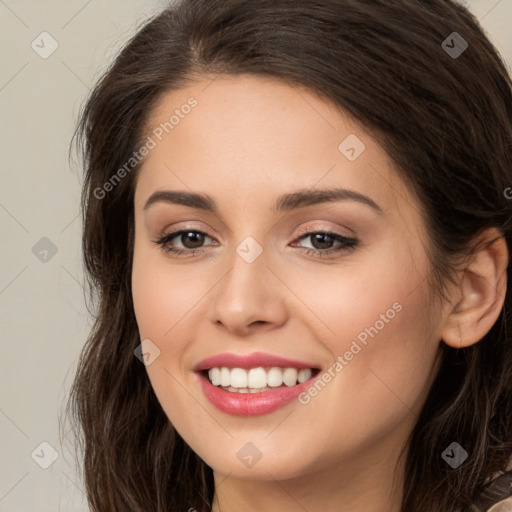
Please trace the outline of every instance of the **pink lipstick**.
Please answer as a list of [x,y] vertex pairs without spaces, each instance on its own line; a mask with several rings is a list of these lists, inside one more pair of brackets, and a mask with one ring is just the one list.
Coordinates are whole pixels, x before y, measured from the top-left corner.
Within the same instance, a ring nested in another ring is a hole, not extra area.
[[238,416],[251,416],[267,414],[287,405],[312,384],[312,379],[320,372],[317,364],[284,358],[279,356],[257,352],[252,354],[242,355],[230,353],[219,354],[208,358],[197,364],[194,369],[197,372],[202,390],[208,400],[218,409],[227,414]]

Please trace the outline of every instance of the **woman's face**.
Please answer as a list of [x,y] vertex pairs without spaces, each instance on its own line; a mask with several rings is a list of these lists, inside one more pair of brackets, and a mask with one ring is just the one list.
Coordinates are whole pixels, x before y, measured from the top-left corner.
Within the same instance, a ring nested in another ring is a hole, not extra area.
[[[431,304],[427,278],[426,236],[418,205],[397,176],[385,152],[364,129],[311,92],[273,80],[248,76],[227,76],[195,81],[185,88],[165,94],[148,124],[147,155],[138,177],[135,196],[135,243],[132,282],[136,318],[147,359],[147,373],[164,411],[181,436],[203,460],[217,472],[246,479],[286,479],[327,471],[331,474],[355,471],[379,460],[391,465],[413,427],[437,369],[442,316]],[[332,201],[322,200],[322,190],[340,192]],[[210,368],[215,385],[204,376]],[[192,199],[195,194],[208,197],[207,201]],[[185,233],[164,237],[182,229]]]

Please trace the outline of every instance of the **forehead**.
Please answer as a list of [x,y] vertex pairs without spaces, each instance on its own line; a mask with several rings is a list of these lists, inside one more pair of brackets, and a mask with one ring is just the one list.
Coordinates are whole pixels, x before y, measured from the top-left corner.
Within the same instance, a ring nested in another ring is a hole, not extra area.
[[272,79],[246,75],[198,78],[181,89],[167,92],[157,104],[146,126],[145,136],[153,141],[152,148],[145,158],[138,177],[135,200],[138,207],[157,189],[188,189],[218,197],[220,203],[229,203],[240,211],[253,203],[269,205],[278,196],[297,189],[341,187],[354,190],[371,197],[385,210],[404,201],[403,208],[411,207],[412,199],[399,179],[387,154],[361,125],[330,103],[309,90]]

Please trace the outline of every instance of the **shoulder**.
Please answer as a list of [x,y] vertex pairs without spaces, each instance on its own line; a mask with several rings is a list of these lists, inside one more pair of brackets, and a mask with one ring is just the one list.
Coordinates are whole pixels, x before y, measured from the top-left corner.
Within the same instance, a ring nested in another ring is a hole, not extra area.
[[471,506],[467,512],[512,512],[512,459],[506,470],[495,475],[493,477],[486,486],[484,490],[476,501]]
[[512,497],[510,497],[506,499],[499,502],[494,505],[489,509],[488,508],[488,512],[511,512],[512,510]]

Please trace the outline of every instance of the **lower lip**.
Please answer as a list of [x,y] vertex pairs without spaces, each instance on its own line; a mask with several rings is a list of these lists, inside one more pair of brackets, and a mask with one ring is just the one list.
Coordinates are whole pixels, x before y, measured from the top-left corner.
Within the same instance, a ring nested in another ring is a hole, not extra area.
[[277,388],[273,391],[268,391],[257,393],[239,393],[226,391],[214,385],[201,373],[198,373],[202,389],[208,400],[217,408],[225,413],[236,416],[254,416],[268,414],[286,405],[291,402],[312,385],[312,379],[290,387],[283,387]]

